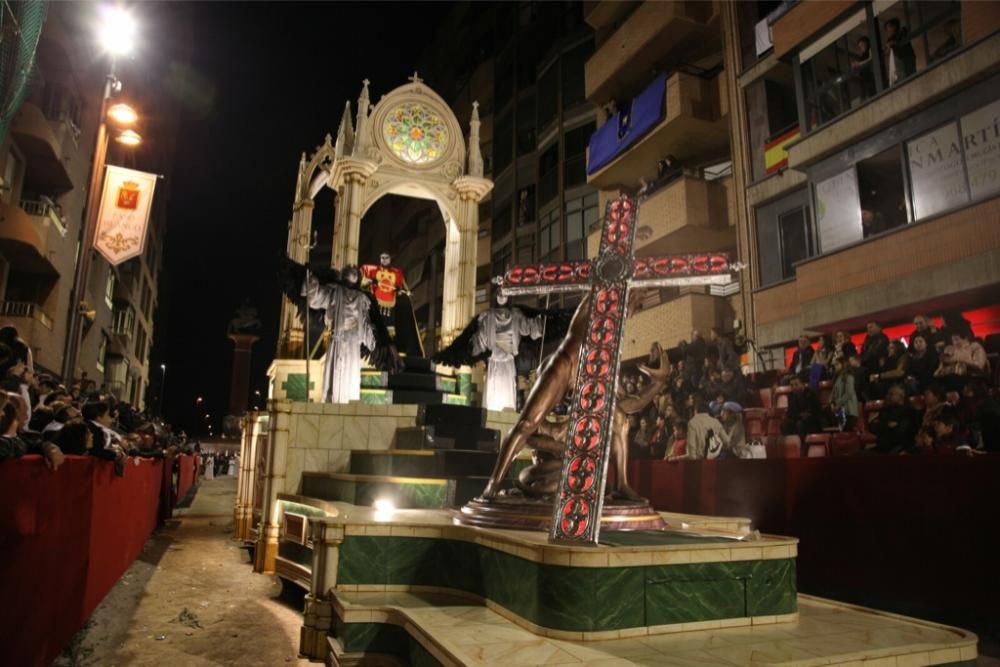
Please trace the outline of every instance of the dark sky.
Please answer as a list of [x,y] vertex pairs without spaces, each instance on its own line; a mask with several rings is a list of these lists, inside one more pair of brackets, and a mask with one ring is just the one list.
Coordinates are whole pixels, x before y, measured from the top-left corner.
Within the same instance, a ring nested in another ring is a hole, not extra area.
[[[372,101],[407,80],[421,54],[421,39],[430,35],[435,18],[448,10],[446,5],[370,3],[199,3],[170,5],[179,26],[189,26],[193,85],[215,93],[208,111],[190,108],[183,114],[166,220],[165,258],[151,364],[153,369],[149,394],[153,408],[159,391],[159,364],[167,363],[165,414],[168,420],[192,434],[203,434],[204,413],[211,413],[217,434],[227,406],[233,344],[226,337],[226,327],[237,306],[247,297],[257,307],[263,326],[254,351],[252,387],[266,393],[266,370],[275,352],[280,301],[276,277],[278,258],[285,246],[299,155],[320,145],[327,131],[335,135],[345,101],[350,98],[353,111],[363,77],[372,80]],[[195,410],[196,397],[204,396],[206,409]]]

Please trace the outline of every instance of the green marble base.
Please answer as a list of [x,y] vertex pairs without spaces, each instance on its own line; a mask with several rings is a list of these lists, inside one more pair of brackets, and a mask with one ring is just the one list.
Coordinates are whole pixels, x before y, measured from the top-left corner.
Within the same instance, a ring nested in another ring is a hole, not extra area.
[[448,506],[448,479],[394,477],[371,475],[357,475],[346,473],[317,473],[305,472],[302,478],[302,491],[300,495],[330,501],[339,501],[369,507],[378,499],[390,499],[396,508],[443,508]]
[[738,618],[794,614],[796,610],[795,562],[791,558],[690,564],[610,567],[576,567],[535,562],[473,542],[446,539],[386,536],[346,535],[339,549],[337,587],[402,586],[429,587],[459,591],[489,600],[529,623],[548,629],[571,632],[602,632],[632,628]]

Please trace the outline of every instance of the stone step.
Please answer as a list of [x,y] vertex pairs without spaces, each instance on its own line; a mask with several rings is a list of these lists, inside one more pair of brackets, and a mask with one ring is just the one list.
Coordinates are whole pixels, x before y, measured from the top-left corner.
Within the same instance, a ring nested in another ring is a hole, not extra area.
[[417,424],[435,427],[437,435],[459,435],[468,430],[481,428],[486,425],[487,411],[478,407],[450,405],[437,405],[427,404],[419,409],[417,419]]
[[451,449],[474,450],[489,452],[496,452],[499,446],[500,432],[493,429],[481,428],[471,428],[457,435],[438,435],[438,427],[427,426],[401,427],[396,429],[395,449]]
[[488,477],[413,477],[340,473],[327,473],[305,472],[302,477],[301,496],[334,502],[339,501],[367,507],[373,506],[376,500],[389,500],[396,509],[431,509],[458,508],[481,493],[487,484]]
[[487,476],[491,473],[496,457],[493,453],[481,451],[456,449],[446,450],[420,449],[412,450],[392,449],[394,450],[352,450],[349,473],[354,474],[432,478],[438,477]]

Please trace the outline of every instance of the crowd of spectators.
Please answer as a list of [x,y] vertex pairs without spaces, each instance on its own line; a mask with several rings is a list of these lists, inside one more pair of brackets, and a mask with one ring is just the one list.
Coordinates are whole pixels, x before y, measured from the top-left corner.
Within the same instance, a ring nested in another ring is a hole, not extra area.
[[[821,336],[815,344],[806,336],[801,336],[781,383],[791,388],[782,426],[783,433],[798,435],[804,444],[807,435],[831,430],[862,431],[875,436],[864,451],[871,453],[907,453],[956,451],[979,452],[1000,449],[1000,409],[990,390],[994,380],[983,341],[976,339],[969,323],[960,316],[945,316],[941,330],[927,315],[917,315],[913,321],[914,329],[904,338],[888,339],[878,322],[867,322],[865,337],[859,351],[845,332]],[[828,404],[820,400],[826,387],[830,388]]]
[[196,447],[182,434],[175,436],[168,427],[115,397],[106,386],[98,387],[96,381],[85,376],[64,385],[52,376],[35,374],[30,347],[13,326],[0,327],[0,460],[16,458],[32,452],[42,455],[47,465],[55,471],[64,461],[65,455],[93,456],[114,463],[117,474],[124,474],[124,464],[128,456],[160,458],[167,452],[188,452]]

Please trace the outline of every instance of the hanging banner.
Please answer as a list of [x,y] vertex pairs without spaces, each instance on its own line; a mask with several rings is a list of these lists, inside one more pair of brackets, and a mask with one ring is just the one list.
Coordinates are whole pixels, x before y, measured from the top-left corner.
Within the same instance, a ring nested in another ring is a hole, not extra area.
[[94,248],[114,266],[139,255],[143,252],[157,175],[108,165],[97,221]]

